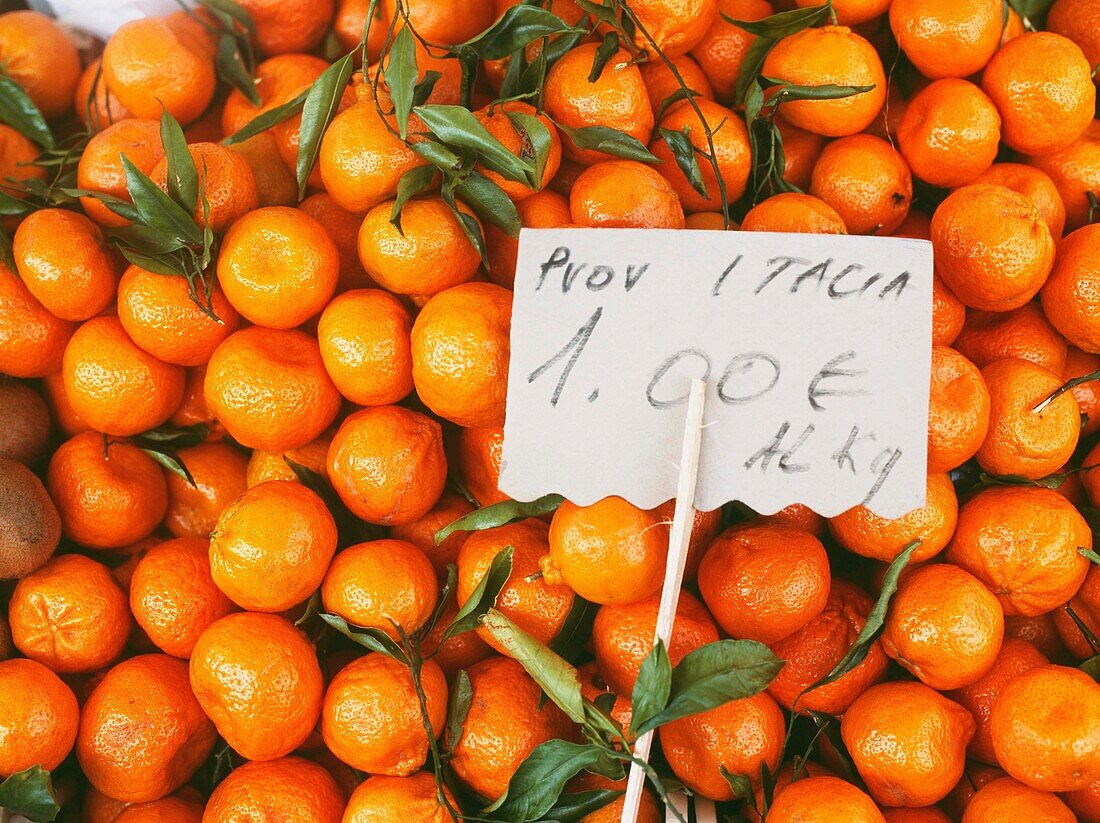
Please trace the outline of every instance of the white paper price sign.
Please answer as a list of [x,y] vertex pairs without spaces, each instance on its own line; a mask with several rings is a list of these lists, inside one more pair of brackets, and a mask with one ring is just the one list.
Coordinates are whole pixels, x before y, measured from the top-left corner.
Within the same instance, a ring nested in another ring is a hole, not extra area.
[[927,241],[891,238],[729,232],[580,229],[522,231],[516,281],[501,488],[515,499],[530,500],[554,491],[583,506],[615,493],[647,509],[675,496],[685,408],[692,379],[709,383],[695,507],[706,511],[736,499],[766,514],[798,501],[829,517],[860,503],[887,517],[896,517],[924,504],[931,330],[932,250]]

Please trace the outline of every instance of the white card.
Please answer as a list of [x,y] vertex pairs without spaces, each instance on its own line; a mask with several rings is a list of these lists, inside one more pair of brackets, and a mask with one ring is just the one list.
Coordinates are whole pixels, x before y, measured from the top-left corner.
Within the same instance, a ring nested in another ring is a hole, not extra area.
[[833,516],[862,503],[885,517],[898,517],[924,504],[931,337],[932,251],[928,241],[876,237],[706,231],[575,229],[524,230],[521,234],[515,291],[501,489],[515,499],[530,500],[554,492],[584,506],[614,493],[645,509],[674,497],[687,394],[692,377],[709,381],[696,508],[707,511],[736,499],[765,514],[802,502],[824,516]]

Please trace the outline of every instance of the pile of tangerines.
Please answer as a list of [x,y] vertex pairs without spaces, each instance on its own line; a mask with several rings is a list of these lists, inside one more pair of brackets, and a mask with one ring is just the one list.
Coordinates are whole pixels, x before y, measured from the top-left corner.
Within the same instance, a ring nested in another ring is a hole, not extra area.
[[[1072,0],[452,0],[203,0],[171,15],[127,22],[102,46],[32,10],[0,14],[0,579],[0,805],[18,820],[138,823],[422,823],[428,821],[619,821],[635,738],[656,729],[639,820],[660,821],[673,791],[717,801],[720,819],[789,823],[1100,822],[1100,557],[1092,547],[1100,500],[1100,154],[1095,82],[1100,59],[1100,1]],[[498,487],[519,227],[661,228],[869,234],[931,239],[936,263],[926,505],[893,521],[860,507],[828,520],[799,505],[765,516],[736,503],[697,516],[671,644],[653,643],[672,509],[640,510],[616,496],[582,508],[556,496],[513,502]]]

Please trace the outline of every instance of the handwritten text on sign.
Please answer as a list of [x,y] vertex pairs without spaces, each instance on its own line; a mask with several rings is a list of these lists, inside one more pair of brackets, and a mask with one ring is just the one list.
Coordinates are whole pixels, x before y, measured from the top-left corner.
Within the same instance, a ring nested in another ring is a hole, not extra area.
[[674,496],[687,393],[693,377],[710,383],[696,507],[707,511],[735,498],[766,514],[798,501],[829,517],[862,502],[883,516],[896,517],[924,504],[931,326],[932,252],[926,241],[889,238],[701,231],[581,230],[523,230],[515,286],[507,412],[501,486],[512,497],[526,501],[554,491],[583,506],[615,493],[647,509]]

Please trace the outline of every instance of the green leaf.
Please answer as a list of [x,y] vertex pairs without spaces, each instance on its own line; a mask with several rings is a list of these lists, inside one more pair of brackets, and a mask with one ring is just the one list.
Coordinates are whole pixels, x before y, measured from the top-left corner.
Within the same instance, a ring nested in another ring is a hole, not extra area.
[[577,659],[582,653],[591,633],[591,628],[599,607],[578,595],[574,595],[573,603],[565,620],[550,644],[550,649],[571,663],[576,663]]
[[452,751],[461,738],[465,722],[472,700],[473,693],[470,678],[465,670],[460,670],[457,674],[449,695],[446,728],[444,738]]
[[456,520],[436,532],[434,537],[436,544],[440,544],[456,531],[474,532],[494,528],[532,517],[539,517],[555,511],[565,499],[560,495],[550,494],[526,503],[509,499],[471,512]]
[[44,116],[19,84],[5,74],[0,74],[0,120],[14,129],[28,139],[46,149],[55,148],[56,142]]
[[442,76],[441,72],[433,70],[425,71],[424,77],[414,86],[412,98],[412,106],[419,106],[427,103],[436,85]]
[[199,4],[216,13],[222,20],[234,22],[251,35],[256,36],[256,28],[250,14],[234,0],[198,0]]
[[22,815],[35,823],[45,823],[55,820],[60,810],[52,784],[50,773],[37,765],[12,775],[0,783],[0,807],[13,813]]
[[1009,0],[1009,5],[1023,18],[1034,25],[1035,21],[1043,19],[1053,3],[1053,0]]
[[1100,655],[1094,655],[1080,664],[1078,668],[1093,678],[1094,681],[1100,683]]
[[186,276],[181,263],[176,257],[164,254],[149,254],[125,245],[120,245],[119,250],[127,261],[151,272],[168,276]]
[[690,138],[690,127],[685,127],[681,132],[659,127],[658,132],[662,140],[668,145],[679,168],[693,189],[703,197],[708,197],[706,188],[696,154],[695,148]]
[[418,79],[418,69],[415,51],[415,40],[412,33],[408,27],[403,27],[395,38],[389,53],[383,74],[393,102],[400,136],[404,140],[407,136],[408,120],[412,110],[414,90]]
[[414,143],[410,147],[414,152],[422,157],[434,166],[444,172],[451,172],[460,170],[463,165],[463,158],[438,141],[429,138]]
[[165,232],[171,237],[188,246],[198,246],[203,242],[202,232],[195,222],[191,213],[185,210],[156,185],[124,155],[121,158],[125,171],[128,191],[133,201],[140,223],[148,228]]
[[857,86],[845,86],[830,84],[814,86],[794,85],[772,78],[762,77],[771,86],[778,86],[779,90],[770,101],[777,106],[783,103],[802,100],[829,100],[840,99],[859,95],[874,89],[875,85]]
[[591,70],[587,78],[589,83],[595,83],[601,76],[608,63],[614,55],[618,53],[620,46],[618,34],[614,31],[610,31],[605,35],[596,52]]
[[777,40],[765,37],[757,37],[748,47],[743,58],[735,86],[734,95],[735,104],[743,104],[750,89],[755,83],[763,67],[766,57],[775,44]]
[[572,27],[558,16],[542,8],[530,5],[515,5],[508,9],[499,20],[483,32],[467,42],[451,47],[451,51],[458,56],[470,51],[482,60],[496,60],[505,58],[541,38],[561,33],[585,33],[585,29]]
[[743,30],[755,35],[776,40],[792,35],[806,29],[825,22],[829,19],[832,4],[830,0],[821,6],[780,12],[757,21],[749,21],[737,20],[723,13],[720,14],[727,22]]
[[302,110],[310,89],[306,89],[287,102],[281,105],[268,110],[260,114],[239,130],[222,141],[224,145],[233,145],[247,140],[292,117]]
[[380,653],[407,665],[409,661],[403,649],[387,634],[379,629],[358,627],[350,624],[343,618],[337,615],[328,613],[320,613],[321,619],[330,626],[356,643],[372,651]]
[[591,0],[577,0],[577,5],[594,18],[595,20],[610,26],[617,26],[617,12],[613,5]]
[[719,771],[734,794],[734,799],[746,799],[754,802],[755,796],[751,780],[748,775],[731,773],[724,765],[720,765]]
[[632,136],[614,128],[602,126],[591,126],[573,129],[556,122],[557,127],[567,136],[578,149],[599,151],[617,157],[648,163],[658,163],[659,159],[650,153],[643,143]]
[[458,612],[443,633],[441,642],[462,633],[476,629],[481,619],[495,604],[496,599],[511,575],[514,549],[508,545],[495,555],[487,571],[467,600],[460,607]]
[[498,611],[490,610],[482,619],[482,624],[487,628],[494,638],[527,672],[538,684],[550,699],[575,723],[583,723],[586,717],[579,678],[575,668],[529,635]]
[[532,166],[510,151],[490,133],[475,115],[461,106],[453,105],[431,104],[416,107],[415,111],[432,134],[443,143],[454,149],[473,151],[486,167],[511,180],[522,183],[526,182],[528,173],[532,171]]
[[209,434],[209,428],[204,424],[200,423],[191,426],[181,427],[166,425],[155,428],[134,436],[133,442],[143,445],[155,444],[163,448],[179,449],[190,448],[203,443]]
[[755,641],[726,639],[708,644],[690,653],[672,670],[669,700],[665,708],[646,722],[637,725],[636,732],[640,734],[681,718],[707,711],[728,702],[753,696],[766,688],[780,671],[784,662],[775,657],[768,647]]
[[566,783],[580,772],[598,762],[604,754],[603,747],[592,744],[578,744],[557,738],[538,745],[518,767],[511,777],[505,794],[483,811],[495,819],[517,823],[538,820],[552,809],[563,791]]
[[304,198],[309,178],[317,158],[324,133],[339,109],[340,104],[354,67],[353,54],[349,53],[332,64],[322,73],[310,88],[303,105],[296,170],[300,199]]
[[398,231],[402,233],[401,220],[401,213],[408,200],[422,193],[430,188],[438,172],[433,165],[425,165],[413,168],[403,174],[398,182],[395,202],[391,211],[390,221]]
[[148,448],[142,448],[141,450],[156,462],[182,479],[194,488],[196,484],[192,475],[181,458],[176,453],[160,451],[156,449]]
[[588,816],[612,803],[624,794],[623,790],[600,789],[581,792],[562,794],[544,819],[556,821],[560,823],[578,823]]
[[308,598],[302,612],[298,619],[293,622],[296,627],[300,627],[306,624],[314,616],[320,614],[322,606],[321,592],[319,588]]
[[0,227],[0,262],[9,269],[10,276],[18,276],[16,273],[16,266],[14,258],[12,240],[7,231],[1,224]]
[[198,175],[194,161],[188,149],[187,143],[182,127],[166,109],[162,113],[160,125],[160,134],[166,157],[167,169],[167,188],[170,197],[187,211],[194,211],[198,202]]
[[872,608],[862,629],[850,649],[826,676],[804,689],[799,697],[837,680],[862,663],[869,653],[874,643],[882,633],[890,601],[896,591],[900,575],[909,561],[913,553],[920,544],[920,540],[914,540],[907,545],[890,564],[884,576],[881,590],[878,600]]
[[532,158],[533,171],[527,182],[528,186],[534,190],[541,190],[544,182],[546,163],[549,157],[553,142],[553,137],[547,125],[538,117],[525,112],[505,110],[505,113],[523,140],[524,147],[520,156]]
[[666,648],[662,640],[658,639],[652,650],[643,660],[632,693],[632,712],[631,727],[636,729],[660,714],[665,708],[669,700],[671,688],[672,668]]
[[241,54],[239,40],[231,34],[222,34],[219,39],[216,55],[216,70],[219,78],[243,94],[253,106],[260,106],[262,101],[257,91],[255,83]]
[[481,173],[475,171],[468,174],[455,188],[455,193],[484,221],[492,223],[502,229],[508,236],[518,237],[521,226],[521,222],[515,204],[499,186]]
[[1090,549],[1083,547],[1079,547],[1078,552],[1094,564],[1100,566],[1100,554]]
[[478,253],[483,265],[488,269],[489,265],[484,236],[480,225],[475,217],[460,209],[455,201],[454,192],[445,185],[441,194],[458,222],[461,229]]

